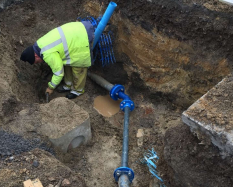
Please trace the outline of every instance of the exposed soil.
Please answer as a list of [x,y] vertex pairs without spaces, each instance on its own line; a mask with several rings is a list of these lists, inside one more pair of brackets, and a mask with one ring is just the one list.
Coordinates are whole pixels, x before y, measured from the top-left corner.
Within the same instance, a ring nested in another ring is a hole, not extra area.
[[165,143],[166,145],[164,151],[166,159],[171,167],[173,168],[176,174],[175,176],[176,180],[178,186],[186,187],[191,186],[198,186],[202,187],[207,186],[214,186],[218,187],[231,186],[233,182],[232,173],[231,166],[232,168],[232,157],[227,157],[224,160],[219,152],[218,148],[212,145],[206,145],[201,142],[197,137],[192,134],[187,126],[181,123],[178,127],[172,128],[168,130],[165,136]]
[[[177,95],[169,92],[152,91],[140,76],[142,72],[130,72],[126,66],[135,66],[126,55],[116,53],[119,61],[115,64],[104,68],[92,67],[88,69],[100,75],[113,84],[121,84],[125,86],[126,91],[134,102],[136,107],[130,116],[129,141],[129,167],[134,170],[136,176],[131,187],[148,187],[153,179],[146,165],[139,164],[139,160],[148,149],[154,148],[160,158],[158,164],[159,175],[164,179],[166,185],[174,187],[183,186],[232,186],[231,158],[221,159],[218,149],[210,145],[200,145],[198,140],[181,121],[181,114],[195,97],[195,93],[189,93],[190,102],[182,101],[182,97],[175,103]],[[24,48],[33,43],[50,30],[64,23],[76,20],[78,16],[90,15],[83,7],[90,2],[71,0],[67,1],[55,0],[27,0],[22,3],[12,5],[0,12],[0,110],[0,127],[9,133],[9,124],[19,121],[12,121],[25,107],[29,107],[35,103],[45,103],[44,91],[51,76],[51,69],[45,64],[31,66],[19,60],[20,55]],[[120,167],[122,143],[124,113],[120,112],[109,118],[101,116],[93,107],[94,99],[100,95],[108,95],[107,91],[87,78],[86,93],[73,101],[90,114],[93,138],[88,144],[72,150],[65,154],[55,148],[55,156],[38,149],[30,152],[8,155],[16,158],[12,160],[0,160],[0,175],[1,187],[21,186],[23,181],[29,178],[39,177],[44,185],[52,184],[56,185],[60,180],[67,179],[71,182],[70,186],[76,186],[100,187],[104,186],[113,187],[117,186],[112,174],[116,168]],[[203,55],[210,54],[210,59],[223,57],[227,58],[230,66],[232,57],[232,18],[230,14],[232,8],[216,1],[181,1],[175,0],[153,1],[116,1],[118,7],[116,11],[124,18],[128,19],[134,24],[140,26],[150,34],[154,28],[168,37],[186,43],[190,43],[196,48],[200,48],[200,55],[196,59],[201,59]],[[210,69],[206,69],[207,82],[194,78],[203,73],[202,69],[192,69],[195,65],[195,59],[191,59],[192,65],[188,64],[182,68],[196,71],[192,76],[192,84],[201,90],[197,95],[203,94],[206,85],[211,86],[220,81],[226,71],[215,78]],[[139,145],[139,140],[136,136],[138,129],[143,129],[144,135]],[[34,132],[27,132],[24,138],[30,141],[33,136],[39,136]],[[37,171],[32,164],[34,159],[41,163]],[[92,3],[107,5],[108,1],[95,1]],[[55,92],[49,99],[64,96]],[[42,141],[46,141],[46,138],[42,137]]]
[[[119,7],[124,7],[121,11],[122,13],[136,24],[140,24],[146,30],[150,32],[155,26],[160,31],[171,37],[176,38],[181,41],[191,41],[195,47],[203,49],[202,55],[207,51],[210,52],[216,49],[216,55],[226,55],[228,59],[232,57],[230,52],[232,39],[231,26],[232,18],[228,11],[232,12],[233,8],[216,0],[194,0],[196,1],[188,0],[165,0],[167,1],[160,0],[153,1],[149,1],[116,1]],[[209,5],[213,5],[211,9],[206,8],[207,4]]]
[[35,149],[30,152],[26,152],[15,156],[5,160],[5,161],[0,163],[1,170],[0,175],[1,181],[1,185],[7,187],[15,187],[22,186],[24,181],[30,179],[39,178],[44,186],[48,186],[49,184],[56,185],[60,182],[64,182],[62,181],[67,180],[74,186],[81,187],[86,187],[85,182],[80,175],[74,172],[69,168],[60,162],[49,153],[40,149]]

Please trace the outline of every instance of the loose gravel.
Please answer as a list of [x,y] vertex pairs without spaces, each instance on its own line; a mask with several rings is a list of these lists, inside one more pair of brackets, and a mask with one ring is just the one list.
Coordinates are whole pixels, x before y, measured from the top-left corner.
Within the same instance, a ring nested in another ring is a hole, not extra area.
[[1,159],[5,159],[8,157],[32,150],[32,149],[39,148],[49,152],[54,155],[54,152],[52,148],[48,147],[48,146],[46,143],[42,142],[40,138],[30,139],[32,140],[26,139],[25,139],[21,136],[11,133],[10,133],[0,130],[0,157]]

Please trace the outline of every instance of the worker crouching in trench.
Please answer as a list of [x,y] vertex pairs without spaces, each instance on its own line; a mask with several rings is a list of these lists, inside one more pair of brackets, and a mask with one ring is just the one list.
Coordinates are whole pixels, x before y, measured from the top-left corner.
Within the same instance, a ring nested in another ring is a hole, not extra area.
[[[48,84],[48,88],[46,89],[46,93],[52,94],[54,89],[57,87],[57,92],[66,92],[70,91],[71,92],[65,96],[69,99],[73,99],[80,95],[84,93],[84,89],[86,81],[87,73],[87,69],[91,66],[93,61],[92,54],[92,43],[94,39],[94,29],[90,21],[83,21],[81,22],[70,22],[52,30],[42,37],[37,40],[35,44],[25,49],[21,55],[21,60],[29,62],[31,65],[43,62],[46,62],[50,67],[52,69],[53,75],[51,80]],[[65,85],[58,86],[62,80],[64,76]]]

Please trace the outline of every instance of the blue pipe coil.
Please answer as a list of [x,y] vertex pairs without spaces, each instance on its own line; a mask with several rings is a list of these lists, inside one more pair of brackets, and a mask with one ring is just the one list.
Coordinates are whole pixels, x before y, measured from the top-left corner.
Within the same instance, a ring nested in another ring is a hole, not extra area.
[[93,44],[93,49],[94,49],[99,39],[107,24],[114,11],[117,6],[117,4],[113,2],[110,2],[107,9],[106,10],[102,18],[95,31],[95,38]]
[[[112,32],[110,31],[107,32],[109,33],[102,33],[97,43],[95,48],[93,50],[94,55],[93,56],[93,61],[95,62],[97,59],[101,61],[99,62],[102,62],[102,67],[104,67],[109,64],[114,64],[116,61],[113,50],[113,45],[111,37]],[[100,22],[102,18],[103,17],[99,17],[96,19],[90,16],[88,16],[84,18],[78,17],[77,20],[80,21],[90,21],[92,24],[94,28],[94,30],[96,30],[98,25]]]

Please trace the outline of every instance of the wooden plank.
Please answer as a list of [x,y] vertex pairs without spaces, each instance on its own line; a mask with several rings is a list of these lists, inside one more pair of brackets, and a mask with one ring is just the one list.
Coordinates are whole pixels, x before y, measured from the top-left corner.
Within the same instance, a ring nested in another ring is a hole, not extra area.
[[43,187],[43,186],[40,180],[38,178],[32,181],[33,185],[33,187]]
[[29,180],[23,182],[24,186],[25,187],[34,187],[32,182],[29,178]]
[[26,187],[43,187],[43,186],[39,179],[38,178],[32,181],[30,179],[26,181],[25,180],[23,184],[25,185],[23,186]]

